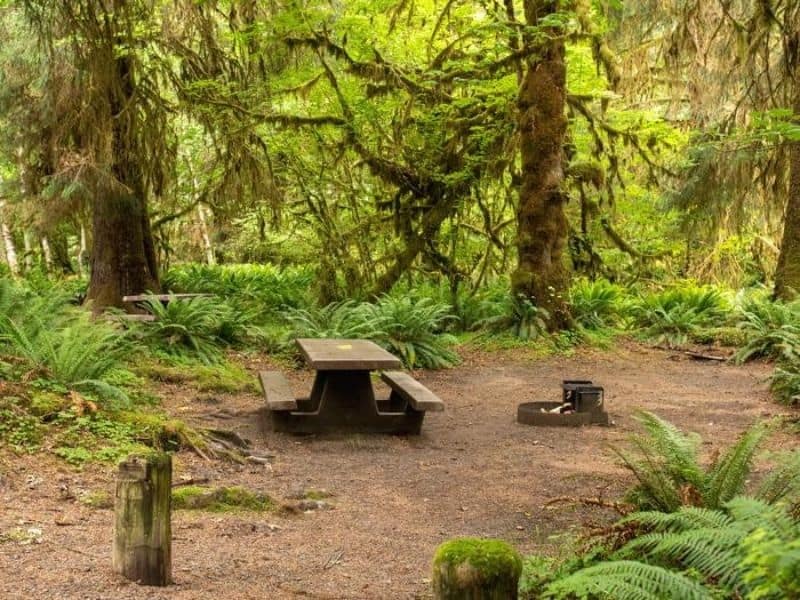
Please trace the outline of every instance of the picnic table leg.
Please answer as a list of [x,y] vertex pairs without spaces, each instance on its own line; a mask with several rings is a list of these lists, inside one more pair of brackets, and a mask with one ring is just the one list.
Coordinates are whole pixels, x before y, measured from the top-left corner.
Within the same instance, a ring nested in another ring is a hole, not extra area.
[[311,403],[318,403],[320,419],[333,425],[368,424],[375,421],[378,416],[370,375],[368,371],[319,371],[312,392]]

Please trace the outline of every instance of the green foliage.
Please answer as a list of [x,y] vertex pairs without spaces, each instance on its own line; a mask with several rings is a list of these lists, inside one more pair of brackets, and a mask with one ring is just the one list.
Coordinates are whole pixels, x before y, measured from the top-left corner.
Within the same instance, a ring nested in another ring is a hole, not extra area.
[[736,352],[735,360],[740,363],[759,357],[767,357],[791,363],[800,363],[800,299],[789,303],[775,302],[766,297],[751,297],[744,299],[739,308],[739,326],[746,335],[746,344]]
[[508,332],[518,339],[525,341],[531,341],[546,335],[549,316],[548,312],[544,309],[535,305],[529,298],[520,295],[505,299],[502,313],[483,319],[475,325],[484,328],[491,332],[496,333]]
[[16,287],[8,282],[0,281],[0,351],[22,358],[33,369],[41,372],[52,380],[70,388],[99,396],[113,402],[128,402],[128,396],[121,388],[109,382],[114,372],[122,368],[123,361],[132,350],[132,343],[124,332],[105,321],[92,319],[89,313],[69,305],[65,296],[57,291],[40,295]]
[[770,388],[776,399],[784,404],[791,405],[795,405],[800,404],[800,361],[792,363],[788,363],[782,366],[777,366],[770,379]]
[[252,321],[258,323],[273,316],[285,307],[303,307],[311,304],[309,292],[313,282],[313,270],[306,268],[290,268],[280,269],[270,265],[256,265],[248,264],[213,266],[190,263],[171,268],[162,280],[165,289],[183,293],[211,293],[224,300],[239,311],[252,314]]
[[394,295],[384,295],[374,303],[358,303],[354,301],[337,302],[321,308],[288,309],[285,316],[291,328],[290,338],[357,338],[370,339],[399,356],[407,367],[443,368],[458,362],[458,357],[448,346],[454,342],[454,338],[443,331],[449,321],[453,319],[448,306],[427,298],[416,299],[408,296]]
[[616,600],[662,600],[666,598],[677,598],[689,600],[710,600],[714,597],[700,584],[683,575],[662,567],[635,561],[618,560],[605,562],[586,568],[553,583],[547,587],[544,598],[590,598],[595,599],[612,598]]
[[436,369],[445,368],[456,364],[459,360],[458,355],[448,347],[455,342],[455,338],[443,332],[447,324],[454,319],[449,306],[435,301],[429,298],[414,299],[408,296],[386,295],[381,297],[375,305],[375,310],[382,320],[383,336],[379,337],[376,341],[401,359],[408,368],[418,367]]
[[601,279],[596,281],[580,280],[573,284],[570,290],[570,304],[573,318],[580,327],[590,330],[596,330],[605,328],[614,327],[620,323],[621,313],[622,290],[617,286]]
[[718,289],[710,287],[702,287],[687,283],[663,291],[641,296],[632,302],[628,308],[631,318],[631,325],[642,332],[644,336],[657,342],[673,345],[683,344],[699,335],[704,328],[721,325],[727,317],[730,309],[725,299]]
[[[698,436],[683,433],[670,423],[649,412],[641,412],[637,418],[645,428],[646,434],[633,436],[631,440],[635,452],[619,449],[614,449],[625,465],[635,476],[639,483],[628,493],[629,500],[641,508],[671,512],[686,504],[717,508],[744,490],[756,450],[767,434],[767,428],[759,423],[743,433],[738,442],[723,453],[706,469],[699,463],[698,450],[700,440]],[[782,494],[770,493],[773,502],[793,490],[785,489]],[[800,465],[794,465],[797,470]]]
[[56,422],[57,430],[53,435],[54,453],[69,463],[78,466],[91,462],[115,463],[128,454],[143,450],[145,441],[149,442],[152,438],[141,428],[117,418],[112,414],[103,413],[89,414],[80,414],[73,411],[63,411]]
[[373,339],[385,337],[383,317],[375,311],[372,305],[349,300],[337,303],[333,303],[323,307],[312,307],[305,309],[288,309],[285,314],[286,319],[291,327],[291,338],[358,338]]
[[35,452],[40,446],[43,435],[43,428],[39,419],[28,412],[22,399],[12,396],[0,397],[0,442],[16,452]]
[[753,498],[737,496],[715,509],[684,506],[670,513],[652,511],[632,513],[612,527],[613,536],[623,531],[627,541],[616,551],[599,555],[599,562],[567,571],[546,588],[543,598],[612,598],[616,600],[676,598],[739,598],[776,600],[797,597],[800,587],[797,576],[800,565],[800,522],[785,503],[773,504]]
[[223,346],[240,343],[246,340],[257,341],[261,333],[251,322],[252,314],[239,312],[226,303],[215,298],[199,297],[164,303],[154,297],[146,301],[147,310],[156,317],[154,321],[140,324],[136,328],[141,334],[145,342],[167,354],[176,357],[194,357],[206,364],[217,364],[221,359]]

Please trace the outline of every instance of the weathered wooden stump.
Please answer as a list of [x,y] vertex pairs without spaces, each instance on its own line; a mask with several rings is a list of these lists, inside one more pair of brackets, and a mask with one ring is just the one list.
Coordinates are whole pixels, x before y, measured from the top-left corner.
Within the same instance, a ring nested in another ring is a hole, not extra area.
[[432,583],[435,600],[516,600],[518,596],[518,584],[522,569],[522,560],[518,552],[511,546],[500,540],[465,538],[448,541],[439,546],[434,558]]
[[171,583],[171,476],[172,466],[170,454],[154,452],[146,455],[132,455],[119,464],[115,498],[115,521],[112,565],[114,571],[133,581],[144,585],[165,586]]

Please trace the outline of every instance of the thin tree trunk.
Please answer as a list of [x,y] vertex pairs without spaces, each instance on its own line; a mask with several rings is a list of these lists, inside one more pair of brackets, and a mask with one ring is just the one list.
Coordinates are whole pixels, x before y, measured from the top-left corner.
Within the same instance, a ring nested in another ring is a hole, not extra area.
[[[566,198],[562,188],[564,176],[564,159],[563,146],[567,123],[565,115],[566,84],[565,46],[562,32],[554,29],[545,41],[538,42],[539,50],[529,62],[518,98],[518,113],[522,167],[519,203],[517,211],[517,236],[518,266],[512,277],[513,292],[531,300],[535,305],[548,311],[550,327],[556,329],[569,324],[569,313],[566,301],[569,277],[563,254],[568,234],[568,224],[564,207]],[[526,0],[524,4],[527,24],[538,27],[542,19],[557,12],[558,0]]]
[[[788,300],[800,292],[800,141],[792,141],[789,148],[790,178],[789,193],[785,213],[783,236],[775,276],[775,282],[774,295],[777,299]],[[795,120],[800,121],[800,73],[798,73],[795,92],[794,105]]]
[[49,272],[52,270],[52,254],[49,242],[47,237],[43,236],[40,241],[44,258],[46,270]]
[[18,277],[20,273],[16,250],[11,232],[3,216],[4,203],[0,201],[0,236],[2,236],[6,260],[13,277]]
[[79,252],[77,258],[79,275],[82,277],[86,276],[85,270],[88,262],[87,257],[87,239],[85,226],[81,222],[80,229],[80,233]]
[[30,232],[26,228],[23,232],[24,258],[24,262],[25,272],[28,273],[32,270],[33,266],[33,247],[32,236]]
[[204,206],[202,204],[198,204],[197,208],[201,231],[207,263],[209,265],[215,265],[216,261],[212,244],[210,238],[206,215]]

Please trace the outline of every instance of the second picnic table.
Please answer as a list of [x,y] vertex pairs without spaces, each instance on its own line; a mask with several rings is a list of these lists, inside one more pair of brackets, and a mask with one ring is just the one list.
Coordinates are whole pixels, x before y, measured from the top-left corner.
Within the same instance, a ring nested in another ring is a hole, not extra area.
[[[351,339],[303,339],[295,340],[306,361],[317,372],[309,399],[295,399],[285,378],[278,372],[262,372],[260,376],[274,430],[302,433],[312,433],[335,430],[388,433],[419,433],[426,411],[444,410],[440,399],[406,373],[392,370],[401,367],[401,360],[369,340]],[[382,378],[393,390],[388,400],[376,400],[370,373],[377,370],[382,372]]]

